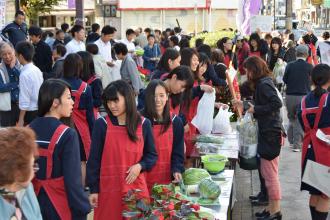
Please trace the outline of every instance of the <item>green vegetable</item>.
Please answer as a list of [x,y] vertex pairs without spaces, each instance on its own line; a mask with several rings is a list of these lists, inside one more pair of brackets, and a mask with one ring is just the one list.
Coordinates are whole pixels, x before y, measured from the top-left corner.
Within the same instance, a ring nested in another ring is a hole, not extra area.
[[199,184],[199,189],[200,197],[204,199],[217,199],[219,196],[221,192],[221,190],[219,184],[218,184],[211,179],[203,179]]
[[207,143],[222,144],[224,143],[224,141],[222,137],[211,135],[200,135],[198,136],[196,141],[198,142]]
[[196,185],[200,183],[200,181],[201,181],[206,178],[210,178],[210,175],[206,170],[197,168],[188,168],[183,174],[183,180],[185,185]]
[[142,49],[136,49],[135,51],[136,55],[141,56],[143,56],[144,52],[144,50]]
[[214,216],[210,213],[203,211],[198,211],[200,212],[190,214],[188,217],[188,220],[201,220],[199,219],[208,220],[214,220]]

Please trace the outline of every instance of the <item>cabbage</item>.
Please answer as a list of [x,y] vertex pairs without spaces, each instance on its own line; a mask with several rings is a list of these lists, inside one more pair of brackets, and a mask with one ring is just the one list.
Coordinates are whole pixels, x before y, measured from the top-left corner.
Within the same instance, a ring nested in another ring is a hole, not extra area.
[[200,183],[200,181],[206,178],[210,178],[211,177],[209,173],[206,170],[197,168],[188,168],[183,174],[183,180],[185,185],[196,185]]
[[221,192],[221,190],[219,184],[218,184],[211,179],[205,179],[200,182],[198,187],[199,189],[200,197],[204,199],[213,199],[213,200],[218,198]]

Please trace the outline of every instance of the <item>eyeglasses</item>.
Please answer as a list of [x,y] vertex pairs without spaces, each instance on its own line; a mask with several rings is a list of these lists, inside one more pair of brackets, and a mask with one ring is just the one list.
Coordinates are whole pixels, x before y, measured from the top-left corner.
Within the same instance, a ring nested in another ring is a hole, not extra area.
[[33,171],[36,172],[39,170],[39,166],[37,162],[34,162],[33,167]]

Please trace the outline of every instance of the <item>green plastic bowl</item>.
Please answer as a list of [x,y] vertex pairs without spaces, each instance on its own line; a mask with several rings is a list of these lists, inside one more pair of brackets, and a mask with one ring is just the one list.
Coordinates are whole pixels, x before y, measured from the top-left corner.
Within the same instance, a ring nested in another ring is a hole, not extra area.
[[216,174],[224,170],[226,164],[228,160],[227,157],[220,155],[206,155],[201,157],[201,160],[203,164],[205,169],[210,173],[212,174]]

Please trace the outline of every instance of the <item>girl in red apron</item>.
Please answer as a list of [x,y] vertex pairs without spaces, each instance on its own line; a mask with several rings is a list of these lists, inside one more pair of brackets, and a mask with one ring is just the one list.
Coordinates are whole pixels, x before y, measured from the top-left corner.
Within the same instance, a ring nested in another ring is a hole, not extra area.
[[153,132],[155,140],[155,145],[158,156],[156,164],[146,175],[148,187],[150,193],[154,184],[169,184],[173,180],[178,181],[182,179],[181,174],[184,170],[184,132],[183,125],[179,117],[172,113],[170,113],[170,108],[168,100],[168,94],[166,86],[164,82],[160,80],[152,80],[148,85],[145,92],[146,96],[145,107],[143,111],[144,116],[152,121],[153,127]]
[[123,80],[118,80],[109,84],[104,91],[103,96],[103,104],[107,112],[107,116],[97,119],[92,135],[91,154],[87,164],[87,184],[90,188],[90,201],[92,206],[95,207],[94,220],[112,219],[117,220],[122,219],[122,212],[125,208],[122,200],[129,190],[134,189],[141,189],[143,197],[149,198],[149,194],[144,171],[150,170],[157,161],[157,155],[154,144],[154,140],[150,121],[143,117],[141,117],[137,111],[134,92],[131,86]]
[[103,88],[101,79],[97,78],[95,73],[95,69],[92,55],[89,53],[85,51],[81,51],[77,53],[82,59],[83,63],[83,67],[81,75],[80,74],[80,79],[81,79],[88,84],[91,88],[93,99],[93,107],[94,117],[98,119],[99,113],[99,108],[102,104],[102,100],[101,99]]
[[[302,152],[302,176],[303,176],[307,160],[310,160],[326,166],[330,168],[330,146],[316,137],[316,133],[319,129],[328,136],[330,135],[330,97],[326,90],[330,87],[330,67],[324,63],[319,65],[315,66],[311,74],[312,80],[316,88],[304,97],[302,101],[300,110],[298,112],[298,117],[304,130],[304,136]],[[309,202],[311,214],[313,220],[326,220],[330,207],[330,199],[319,190],[309,184],[302,182],[301,185],[301,190],[307,190],[310,194],[310,198]]]
[[65,117],[70,117],[73,109],[73,101],[71,98],[70,85],[63,81],[58,79],[49,79],[43,83],[39,91],[38,112],[39,117],[32,121],[29,126],[35,131],[37,138],[37,143],[39,146],[39,157],[38,161],[39,169],[33,181],[34,188],[39,202],[43,218],[49,220],[59,220],[86,219],[91,208],[87,196],[84,191],[81,181],[81,176],[78,135],[74,129],[68,127],[59,120]]
[[72,91],[72,97],[74,101],[74,105],[72,117],[74,125],[77,131],[79,136],[80,146],[80,153],[82,173],[82,181],[85,185],[86,167],[86,162],[88,158],[90,150],[91,139],[91,135],[95,119],[93,109],[93,101],[92,92],[90,86],[85,82],[80,79],[81,74],[83,67],[83,63],[81,58],[78,54],[74,53],[68,55],[65,59],[63,68],[64,76],[64,80],[70,84]]

